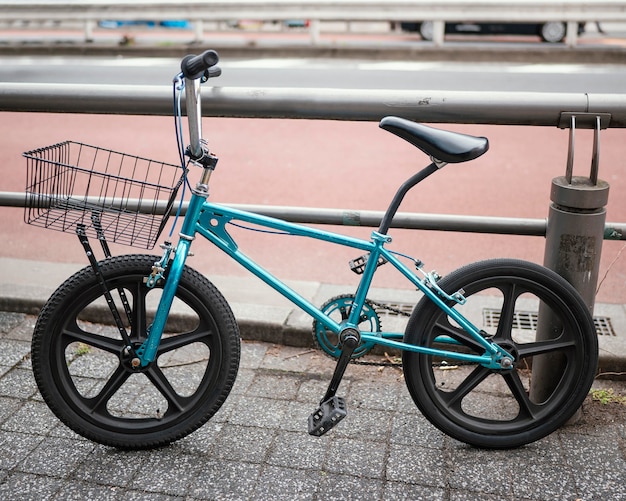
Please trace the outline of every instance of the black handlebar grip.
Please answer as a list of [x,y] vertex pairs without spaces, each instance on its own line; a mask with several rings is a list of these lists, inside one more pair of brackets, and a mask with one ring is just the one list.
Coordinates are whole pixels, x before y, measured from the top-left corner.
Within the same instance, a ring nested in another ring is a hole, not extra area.
[[203,76],[206,70],[217,64],[219,60],[219,57],[216,51],[212,50],[208,50],[199,55],[186,55],[181,62],[181,70],[184,76],[189,79],[197,79]]
[[217,66],[214,66],[208,69],[208,78],[213,78],[218,77],[220,76],[222,72],[221,68]]

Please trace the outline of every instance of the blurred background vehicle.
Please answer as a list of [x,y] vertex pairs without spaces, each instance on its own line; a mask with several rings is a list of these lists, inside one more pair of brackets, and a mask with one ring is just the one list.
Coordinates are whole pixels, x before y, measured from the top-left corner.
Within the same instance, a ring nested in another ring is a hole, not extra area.
[[131,26],[135,26],[154,27],[159,26],[169,28],[180,28],[185,29],[190,28],[190,23],[185,20],[149,21],[151,20],[126,21],[104,20],[98,23],[99,27],[103,28],[112,29],[121,28]]
[[[510,23],[506,22],[492,23],[445,22],[445,33],[448,34],[494,35],[501,34],[522,35],[539,36],[543,41],[551,43],[557,43],[564,40],[566,33],[566,23],[562,22],[530,23]],[[433,40],[433,21],[418,22],[401,22],[400,27],[402,31],[411,32],[418,32],[423,39],[429,41]],[[584,31],[584,23],[579,23],[579,35]]]

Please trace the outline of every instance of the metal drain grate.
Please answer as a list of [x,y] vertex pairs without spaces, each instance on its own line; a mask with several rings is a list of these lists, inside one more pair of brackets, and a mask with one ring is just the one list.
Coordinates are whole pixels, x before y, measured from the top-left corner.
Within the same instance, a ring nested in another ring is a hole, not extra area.
[[[514,328],[525,330],[534,330],[537,325],[537,312],[517,311],[514,314]],[[615,332],[613,328],[609,317],[594,317],[594,323],[596,330],[598,336],[616,336]],[[483,311],[483,322],[485,327],[496,327],[500,318],[500,310],[485,308]]]
[[594,317],[594,322],[596,329],[598,335],[612,336],[616,336],[616,335],[611,323],[611,319],[608,317]]
[[[412,303],[392,302],[380,302],[374,301],[375,304],[382,306],[376,310],[379,315],[394,316],[399,316],[410,315],[416,305]],[[531,311],[515,311],[514,316],[514,328],[522,330],[535,330],[537,326],[537,312]],[[616,336],[610,317],[594,316],[594,323],[596,330],[598,336]],[[483,308],[483,322],[485,327],[496,327],[500,319],[500,309]]]

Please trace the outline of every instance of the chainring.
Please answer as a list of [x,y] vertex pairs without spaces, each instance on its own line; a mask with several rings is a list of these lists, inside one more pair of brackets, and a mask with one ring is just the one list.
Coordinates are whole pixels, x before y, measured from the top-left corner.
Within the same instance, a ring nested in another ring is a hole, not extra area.
[[[335,359],[340,357],[342,349],[342,345],[338,335],[329,331],[319,322],[316,319],[313,323],[313,336],[314,344],[327,355]],[[321,307],[321,311],[332,318],[340,324],[348,319],[354,299],[354,295],[340,295],[330,299]],[[358,327],[361,332],[381,332],[381,321],[372,303],[366,300],[364,304],[358,324]],[[371,350],[375,343],[362,341],[354,351],[351,358],[354,359],[361,357]]]

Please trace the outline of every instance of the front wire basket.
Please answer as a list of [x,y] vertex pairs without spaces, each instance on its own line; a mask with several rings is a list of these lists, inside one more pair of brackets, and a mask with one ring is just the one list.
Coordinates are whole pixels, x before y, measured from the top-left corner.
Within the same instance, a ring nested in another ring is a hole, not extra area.
[[153,248],[168,219],[178,191],[184,179],[184,172],[180,166],[160,162],[71,141],[64,142],[22,153],[27,160],[27,173],[25,219],[26,223],[55,230],[75,233],[78,224],[84,225],[87,236],[97,238],[104,237],[107,241],[147,249]]

